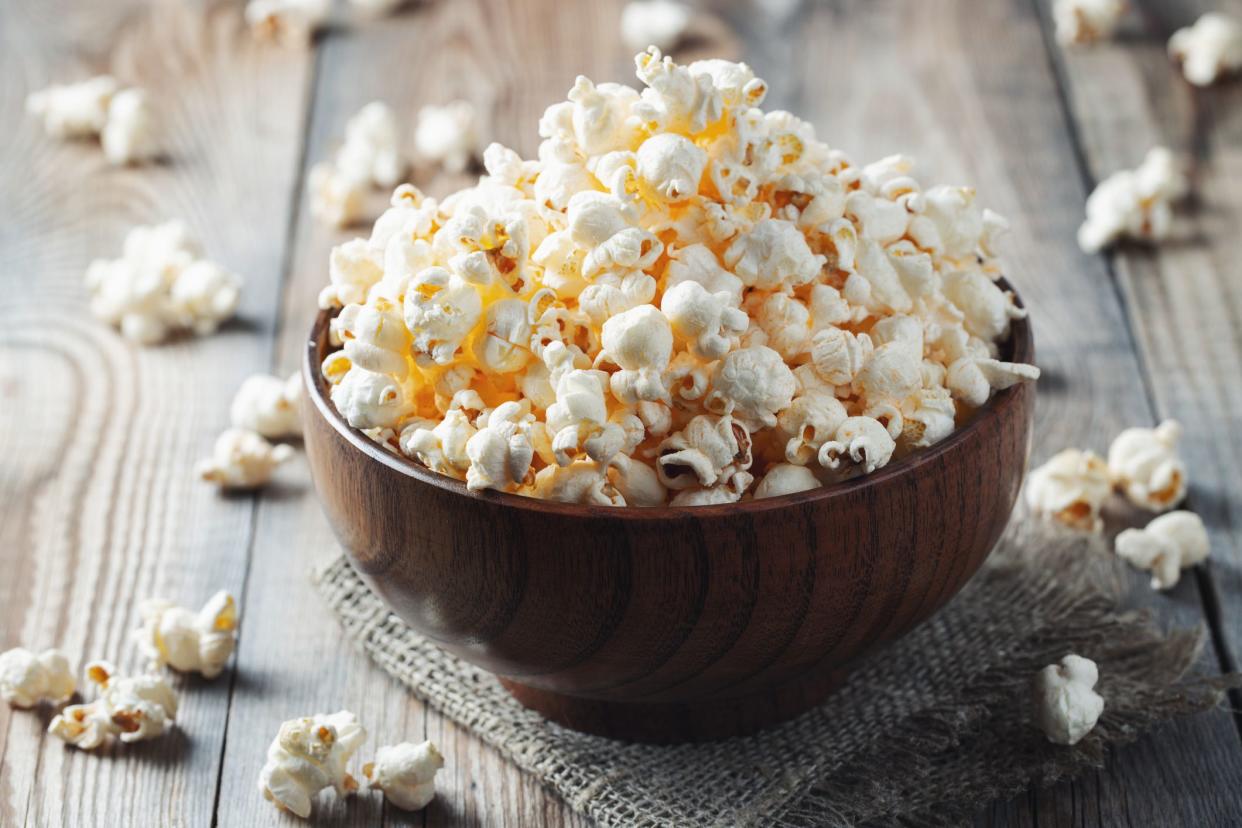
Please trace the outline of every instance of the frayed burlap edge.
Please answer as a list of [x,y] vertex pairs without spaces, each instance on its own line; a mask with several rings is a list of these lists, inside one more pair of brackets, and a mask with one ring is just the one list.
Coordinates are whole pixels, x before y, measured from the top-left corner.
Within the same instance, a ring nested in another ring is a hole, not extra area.
[[[895,645],[861,662],[849,681],[819,709],[756,736],[705,745],[663,747],[629,745],[558,728],[515,703],[491,675],[440,650],[392,615],[342,557],[316,572],[315,579],[329,605],[364,652],[426,702],[470,730],[553,790],[575,809],[605,825],[937,826],[964,822],[980,804],[1103,765],[1109,746],[1129,742],[1160,721],[1217,706],[1238,676],[1188,677],[1206,639],[1203,629],[1161,633],[1145,613],[1119,610],[1129,573],[1095,541],[1023,521],[1012,527],[982,571],[949,606]],[[1032,725],[1027,697],[1031,675],[1069,652],[1082,653],[1098,662],[1106,708],[1097,728],[1073,748],[1050,745]]]

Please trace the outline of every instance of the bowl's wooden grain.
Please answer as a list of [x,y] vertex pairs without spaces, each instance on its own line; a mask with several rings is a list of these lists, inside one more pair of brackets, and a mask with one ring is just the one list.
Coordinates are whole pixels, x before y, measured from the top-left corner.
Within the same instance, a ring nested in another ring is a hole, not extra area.
[[[719,738],[746,733],[806,710],[825,697],[855,657],[909,630],[951,598],[976,571],[1001,535],[1019,491],[1028,454],[1035,389],[1029,382],[999,393],[972,420],[944,441],[866,477],[809,492],[741,504],[690,508],[622,509],[568,505],[494,492],[478,493],[383,449],[346,423],[331,405],[318,367],[326,353],[327,313],[320,313],[310,334],[304,371],[309,391],[304,438],[315,485],[335,533],[364,578],[400,617],[448,651],[496,673],[519,700],[562,725],[615,737],[662,742]],[[1007,347],[1013,360],[1034,361],[1029,324],[1018,321]]]

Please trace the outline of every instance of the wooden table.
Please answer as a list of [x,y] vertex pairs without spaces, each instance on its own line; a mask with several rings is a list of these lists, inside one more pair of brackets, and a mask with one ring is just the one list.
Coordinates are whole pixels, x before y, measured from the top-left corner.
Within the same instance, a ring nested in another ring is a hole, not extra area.
[[[237,2],[5,0],[0,10],[0,491],[0,647],[58,645],[72,655],[139,664],[128,639],[137,600],[157,594],[189,603],[223,587],[240,597],[243,622],[235,669],[213,682],[182,680],[179,729],[167,738],[100,755],[77,752],[45,737],[46,716],[0,708],[0,825],[289,825],[255,790],[256,774],[281,719],[342,706],[357,711],[376,739],[433,738],[449,758],[434,806],[413,818],[383,809],[378,798],[320,802],[318,824],[582,825],[580,818],[469,735],[416,701],[351,647],[314,594],[307,572],[335,550],[300,457],[258,496],[222,497],[193,477],[192,467],[226,423],[228,400],[246,374],[295,369],[332,245],[346,238],[311,221],[304,196],[306,169],[331,152],[352,112],[378,97],[411,121],[419,105],[466,97],[485,113],[484,133],[531,156],[543,107],[563,98],[575,75],[634,83],[631,55],[617,35],[619,1],[439,0],[376,23],[337,19],[312,47],[283,49],[255,43],[242,28]],[[1210,7],[1242,12],[1242,1],[1141,2],[1115,42],[1065,52],[1052,38],[1048,3],[1029,0],[829,2],[716,3],[716,18],[677,56],[745,58],[771,86],[768,108],[787,108],[814,121],[824,139],[866,161],[899,151],[914,154],[927,181],[976,184],[982,201],[1011,219],[1007,272],[1032,309],[1042,369],[1035,462],[1068,445],[1104,450],[1117,430],[1171,416],[1183,421],[1193,484],[1189,503],[1211,527],[1213,558],[1166,595],[1136,592],[1168,624],[1207,624],[1212,635],[1203,670],[1235,669],[1242,640],[1242,504],[1237,483],[1242,457],[1242,83],[1195,92],[1163,55],[1167,36]],[[1114,754],[1107,770],[981,810],[980,824],[1203,826],[1242,823],[1242,753],[1236,721],[1223,710],[1173,724]],[[247,277],[240,318],[217,336],[144,349],[131,346],[89,316],[81,277],[90,258],[116,255],[128,227],[175,217],[186,219],[214,257]],[[22,111],[29,90],[106,70],[151,89],[170,126],[168,162],[131,171],[110,168],[92,145],[49,141]],[[1179,215],[1174,240],[1156,249],[1127,248],[1109,257],[1083,255],[1073,240],[1087,190],[1101,176],[1136,163],[1157,142],[1196,158],[1196,197]],[[414,181],[440,195],[466,182],[417,168]]]

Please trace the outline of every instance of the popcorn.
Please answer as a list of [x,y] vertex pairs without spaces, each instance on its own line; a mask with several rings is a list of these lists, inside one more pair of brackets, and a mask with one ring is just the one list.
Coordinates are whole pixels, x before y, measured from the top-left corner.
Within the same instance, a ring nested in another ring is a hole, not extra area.
[[344,142],[336,154],[335,162],[342,175],[351,180],[363,181],[385,188],[393,188],[400,182],[406,170],[406,164],[401,155],[399,134],[395,115],[387,105],[380,101],[372,101],[358,111],[346,124]]
[[253,431],[268,439],[300,438],[302,431],[300,411],[302,397],[302,381],[300,373],[296,372],[285,379],[263,374],[256,374],[247,378],[238,389],[230,407],[230,422],[236,428]]
[[121,258],[116,260],[94,260],[88,268],[85,276],[92,312],[103,321],[119,328],[124,337],[140,344],[152,344],[162,341],[174,331],[187,330],[200,335],[212,333],[235,312],[240,302],[241,278],[202,257],[201,249],[184,224],[176,220],[158,225],[133,228],[126,237]]
[[1084,252],[1095,253],[1125,237],[1150,241],[1162,241],[1168,234],[1172,221],[1172,203],[1184,196],[1189,188],[1189,182],[1177,158],[1165,147],[1156,147],[1149,151],[1140,167],[1133,171],[1125,170],[1114,173],[1099,183],[1086,201],[1086,219],[1078,230],[1078,242]]
[[76,682],[65,655],[60,650],[50,649],[37,653],[19,647],[0,653],[0,698],[12,706],[22,708],[34,707],[44,702],[58,704],[68,700],[75,692]]
[[622,10],[620,25],[622,43],[634,52],[653,46],[663,50],[671,49],[681,39],[689,24],[691,16],[690,9],[681,3],[668,0],[631,0]]
[[802,465],[784,463],[771,466],[756,488],[754,494],[755,499],[762,499],[800,492],[818,488],[820,483],[811,470]]
[[420,810],[428,805],[435,796],[435,776],[444,765],[444,758],[432,742],[426,741],[418,744],[406,742],[379,748],[374,762],[366,764],[363,769],[364,776],[368,779],[369,787],[382,791],[387,801],[404,810]]
[[1026,484],[1026,500],[1033,512],[1047,515],[1072,528],[1089,532],[1098,532],[1103,527],[1099,512],[1112,489],[1108,466],[1104,460],[1092,452],[1070,448],[1057,453],[1043,465],[1030,472]]
[[427,105],[419,111],[415,135],[415,143],[418,154],[426,161],[440,165],[449,173],[462,173],[479,150],[477,116],[474,106],[467,101],[459,100],[442,106]]
[[1127,529],[1119,533],[1115,541],[1116,553],[1132,565],[1152,573],[1151,588],[1162,590],[1172,588],[1180,580],[1180,571],[1207,560],[1210,550],[1209,538],[1202,519],[1195,513],[1179,510],[1158,516],[1142,529]]
[[1090,43],[1110,37],[1115,31],[1127,8],[1127,0],[1056,0],[1053,5],[1052,13],[1056,28],[1056,38],[1062,45]]
[[319,27],[325,23],[331,12],[331,0],[250,0],[245,9],[244,16],[253,33],[261,39],[276,41],[286,45],[294,45],[307,42]]
[[366,738],[366,733],[353,713],[343,710],[333,714],[320,714],[282,722],[277,736],[268,749],[267,760],[260,772],[259,789],[279,810],[286,810],[304,819],[310,817],[314,795],[331,786],[339,796],[348,796],[357,791],[360,784],[345,770],[354,753]]
[[176,696],[163,677],[152,674],[129,677],[118,677],[114,666],[105,661],[93,661],[86,666],[86,675],[100,689],[100,697],[93,702],[65,707],[49,724],[47,732],[85,751],[98,747],[114,736],[125,744],[155,738],[161,735],[172,725],[178,706]]
[[160,151],[156,112],[144,91],[139,89],[125,89],[112,96],[109,106],[107,120],[100,134],[102,149],[109,162],[119,166],[139,163],[157,157]]
[[1162,512],[1172,508],[1184,499],[1187,488],[1187,470],[1176,449],[1182,433],[1181,424],[1174,420],[1166,420],[1153,429],[1132,428],[1122,431],[1113,441],[1108,452],[1108,471],[1114,485],[1134,504],[1152,512]]
[[310,212],[314,218],[331,227],[344,228],[356,224],[362,216],[366,187],[365,181],[353,177],[329,162],[315,164],[308,173],[307,186],[310,202]]
[[120,85],[113,77],[105,75],[74,84],[54,85],[29,95],[26,101],[27,112],[40,120],[47,134],[56,138],[72,138],[93,137],[99,135],[105,128],[112,99],[120,89]]
[[1210,12],[1203,15],[1191,26],[1177,30],[1168,41],[1168,50],[1171,57],[1181,62],[1184,75],[1189,82],[1197,86],[1209,86],[1223,75],[1236,72],[1242,68],[1242,23],[1233,17],[1219,12]]
[[1098,668],[1092,660],[1070,653],[1057,664],[1046,666],[1033,678],[1032,691],[1036,721],[1051,742],[1063,745],[1074,745],[1094,728],[1105,706],[1104,700],[1094,689],[1098,679]]
[[[293,457],[293,449],[286,445],[271,445],[258,433],[241,428],[229,428],[217,438],[210,458],[200,461],[196,468],[196,474],[206,481],[218,484],[222,489],[253,489],[265,485],[270,479],[276,467]],[[338,398],[333,394],[334,403]]]
[[[372,439],[476,491],[491,489],[585,505],[636,506],[723,504],[802,489],[868,472],[947,437],[996,391],[1038,377],[1038,368],[1003,361],[1003,343],[1025,311],[996,282],[995,252],[1008,225],[965,187],[924,187],[913,177],[914,160],[900,154],[858,167],[817,139],[812,126],[788,113],[759,110],[768,88],[747,65],[711,59],[682,67],[652,47],[634,58],[643,91],[578,77],[564,101],[548,107],[538,125],[542,142],[534,160],[494,143],[483,152],[484,173],[475,185],[437,201],[403,184],[368,236],[334,247],[320,307],[337,311],[321,370],[340,415]],[[472,110],[428,110],[420,122],[420,155],[462,169],[477,147]]]
[[173,604],[163,599],[147,599],[137,607],[143,623],[133,634],[134,640],[156,668],[168,665],[181,672],[198,672],[208,679],[215,678],[222,671],[236,644],[237,612],[233,597],[227,591],[219,591],[196,613]]

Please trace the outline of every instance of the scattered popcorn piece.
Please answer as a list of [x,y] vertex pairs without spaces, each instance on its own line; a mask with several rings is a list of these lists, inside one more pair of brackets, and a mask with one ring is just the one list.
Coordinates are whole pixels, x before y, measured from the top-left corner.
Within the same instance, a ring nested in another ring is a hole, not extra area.
[[1108,470],[1114,484],[1134,504],[1152,512],[1162,512],[1172,508],[1184,499],[1188,483],[1186,466],[1176,451],[1182,432],[1181,424],[1174,420],[1165,420],[1155,428],[1132,428],[1124,430],[1115,438],[1108,451]]
[[275,41],[285,45],[297,45],[307,43],[319,27],[327,21],[331,10],[331,0],[249,0],[245,10],[245,18],[253,33],[261,39]]
[[195,471],[203,480],[214,483],[225,489],[253,489],[265,485],[270,479],[276,467],[293,457],[293,449],[286,445],[272,445],[258,433],[242,428],[229,428],[216,439],[211,457],[200,462]]
[[406,164],[401,155],[399,134],[395,115],[389,106],[380,101],[373,101],[362,108],[347,122],[344,141],[336,155],[336,164],[342,175],[351,180],[367,181],[379,187],[391,189],[399,184],[406,171]]
[[235,646],[238,617],[234,599],[227,591],[219,591],[196,613],[175,605],[163,599],[147,599],[138,606],[143,625],[132,633],[135,641],[157,669],[166,664],[179,672],[197,672],[209,679],[219,676]]
[[89,750],[101,745],[114,735],[125,744],[159,737],[171,726],[177,711],[177,697],[162,676],[151,674],[128,677],[118,677],[114,666],[104,661],[93,661],[86,666],[86,674],[100,690],[100,697],[93,702],[66,707],[50,724],[47,732],[79,748]]
[[146,92],[139,89],[126,89],[115,93],[109,105],[107,119],[100,136],[105,157],[114,165],[124,165],[137,164],[157,157],[160,152],[157,115]]
[[104,322],[118,327],[125,337],[140,344],[156,344],[175,331],[182,330],[202,335],[214,332],[220,324],[234,314],[240,302],[241,279],[218,265],[203,258],[200,246],[181,221],[171,221],[158,225],[134,227],[126,237],[121,258],[116,260],[94,260],[88,267],[85,278],[93,313]]
[[1116,553],[1135,567],[1152,572],[1152,588],[1160,590],[1169,589],[1178,583],[1181,571],[1206,560],[1210,551],[1209,537],[1201,518],[1196,513],[1180,510],[1155,517],[1146,527],[1139,529],[1132,528],[1121,531],[1115,541]]
[[1071,448],[1057,453],[1044,464],[1030,472],[1026,484],[1026,500],[1032,511],[1049,516],[1068,526],[1082,531],[1097,532],[1103,527],[1099,512],[1112,489],[1107,463],[1095,453]]
[[261,770],[258,785],[265,798],[282,810],[286,810],[304,819],[310,817],[314,795],[331,786],[339,796],[350,796],[358,790],[358,782],[347,772],[346,767],[354,753],[366,738],[366,733],[353,713],[343,710],[333,714],[320,714],[284,722],[268,750],[266,763]]
[[1181,62],[1184,75],[1189,82],[1198,86],[1209,86],[1222,76],[1242,70],[1242,23],[1232,16],[1217,12],[1210,12],[1203,15],[1191,26],[1177,30],[1168,41],[1168,51],[1173,58]]
[[632,51],[641,51],[652,45],[663,51],[667,51],[677,44],[687,29],[691,18],[691,10],[682,3],[669,0],[631,0],[622,10],[620,25],[623,44]]
[[382,791],[386,799],[397,807],[406,810],[420,810],[428,805],[435,796],[435,776],[444,765],[444,758],[432,742],[426,741],[418,744],[407,742],[378,748],[374,762],[364,765],[363,772],[369,782],[369,787]]
[[1123,170],[1110,175],[1099,183],[1087,199],[1085,220],[1078,232],[1078,243],[1085,252],[1095,253],[1123,238],[1158,241],[1167,237],[1172,221],[1172,203],[1184,196],[1190,185],[1179,160],[1165,147],[1156,147],[1149,151],[1140,167],[1133,171]]
[[350,176],[330,162],[315,164],[308,173],[307,186],[310,199],[310,212],[317,220],[332,227],[343,228],[356,224],[362,217],[366,187],[365,180]]
[[[339,311],[328,332],[333,351],[320,366],[339,414],[373,439],[474,490],[493,489],[576,504],[626,506],[726,504],[864,474],[948,436],[998,391],[1039,376],[1037,367],[1004,361],[1004,343],[1026,312],[999,283],[995,252],[1008,223],[981,204],[970,186],[921,187],[906,155],[857,166],[816,138],[813,127],[788,113],[758,110],[769,89],[747,65],[715,59],[678,65],[653,46],[634,58],[643,90],[577,77],[565,100],[548,107],[538,125],[542,142],[533,160],[495,143],[487,147],[478,183],[438,201],[404,184],[367,237],[334,248],[319,307]],[[462,169],[478,145],[473,113],[464,103],[459,112],[429,108],[417,129],[420,156]]]
[[771,466],[756,488],[754,494],[755,499],[761,499],[780,496],[818,488],[820,483],[811,470],[804,466],[785,463]]
[[299,372],[295,372],[285,379],[263,374],[256,374],[247,378],[238,389],[230,407],[230,422],[236,428],[253,431],[270,440],[299,437],[302,432],[300,415],[302,395],[302,380]]
[[1044,667],[1034,678],[1032,690],[1037,722],[1049,740],[1057,744],[1066,745],[1076,744],[1096,725],[1105,705],[1104,700],[1094,689],[1098,679],[1098,669],[1094,661],[1069,653],[1060,663]]
[[111,76],[104,75],[77,83],[51,86],[28,96],[26,106],[28,113],[39,119],[48,135],[57,138],[71,138],[92,137],[100,134],[106,126],[111,101],[120,89],[118,82]]
[[55,704],[67,701],[76,690],[76,681],[65,655],[57,649],[48,649],[38,654],[19,647],[0,653],[0,698],[12,706],[22,708],[33,707],[44,702]]
[[442,106],[426,105],[419,110],[415,135],[415,144],[418,154],[426,161],[439,164],[450,173],[464,172],[472,159],[479,151],[477,116],[474,106],[469,101],[459,100]]
[[1056,27],[1056,38],[1062,45],[1090,43],[1111,37],[1125,13],[1128,5],[1126,0],[1055,0],[1053,7],[1053,17]]

